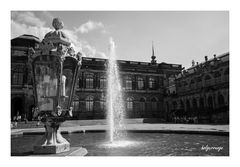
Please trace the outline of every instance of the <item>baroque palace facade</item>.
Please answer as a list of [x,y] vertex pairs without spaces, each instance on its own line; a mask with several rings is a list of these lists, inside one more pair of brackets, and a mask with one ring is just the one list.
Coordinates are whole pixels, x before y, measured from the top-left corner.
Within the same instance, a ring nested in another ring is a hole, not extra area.
[[[179,89],[178,84],[184,80],[179,78],[190,78],[191,74],[186,74],[182,75],[182,66],[178,64],[156,63],[153,49],[151,62],[143,62],[118,60],[118,64],[123,88],[125,105],[126,107],[126,116],[129,118],[157,118],[163,121],[172,121],[175,116],[181,111],[176,107],[175,102],[178,104],[181,99],[185,105],[186,99],[191,95],[186,95],[185,89]],[[74,110],[73,113],[74,119],[101,119],[106,118],[106,98],[107,80],[106,59],[84,57],[82,61],[82,65],[76,86],[76,92],[74,96],[73,105]],[[23,116],[26,116],[30,121],[33,117],[32,109],[34,106],[34,100],[32,90],[32,78],[28,66],[28,49],[31,47],[35,48],[39,47],[40,40],[36,37],[31,35],[23,35],[11,40],[11,119],[18,113]],[[217,98],[219,90],[226,103],[228,99],[228,79],[224,86],[220,84],[214,84],[214,90],[210,88],[203,91],[194,89],[197,99],[197,95],[201,95],[206,96],[204,103],[205,108],[206,100],[211,93],[212,98]],[[217,62],[222,78],[224,75],[229,62],[220,63],[219,57],[216,58],[215,67]],[[208,68],[213,68],[210,62],[201,65],[201,68],[206,68],[206,64],[209,64]],[[215,101],[211,107],[216,108]],[[209,72],[209,76],[212,77],[212,72]],[[199,71],[199,74],[206,74]],[[213,97],[213,92],[217,95]],[[186,110],[186,114],[191,110]],[[175,88],[175,92],[171,91]]]
[[[170,121],[175,121],[182,122],[183,118],[190,117],[194,117],[196,122],[204,123],[205,122],[209,122],[214,123],[218,122],[225,123],[229,123],[229,52],[218,56],[214,55],[212,59],[208,60],[208,56],[205,56],[205,62],[199,64],[199,63],[192,62],[192,67],[186,70],[184,70],[179,74],[168,77],[165,81],[166,95],[164,99],[164,103],[166,114],[167,115],[166,119]],[[178,120],[173,120],[174,118],[178,118]]]

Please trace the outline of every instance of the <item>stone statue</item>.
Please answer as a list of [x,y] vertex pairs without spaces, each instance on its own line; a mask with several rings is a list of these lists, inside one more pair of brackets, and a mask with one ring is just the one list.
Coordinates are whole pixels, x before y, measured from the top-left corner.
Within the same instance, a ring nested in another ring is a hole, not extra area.
[[64,24],[59,18],[54,18],[52,24],[52,26],[56,29],[54,30],[59,30],[63,28]]

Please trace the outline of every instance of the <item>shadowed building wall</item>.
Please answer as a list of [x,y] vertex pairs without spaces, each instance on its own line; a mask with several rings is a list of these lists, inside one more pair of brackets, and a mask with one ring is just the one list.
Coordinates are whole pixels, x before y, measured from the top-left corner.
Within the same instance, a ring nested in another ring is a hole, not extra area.
[[[164,118],[163,95],[164,92],[163,83],[164,78],[170,75],[179,73],[182,69],[181,65],[176,64],[156,63],[155,57],[153,52],[150,62],[143,62],[118,60],[118,64],[122,81],[126,111],[126,116],[129,118]],[[106,118],[106,90],[107,84],[106,71],[107,59],[89,58],[84,57],[76,86],[76,92],[74,96],[73,105],[74,109],[73,113],[74,119],[97,119]],[[11,105],[12,103],[11,112],[11,118],[19,113],[23,117],[27,117],[30,121],[33,115],[32,110],[34,106],[32,87],[31,75],[28,69],[28,63],[27,52],[30,47],[37,48],[40,42],[38,38],[31,35],[24,35],[11,40]]]
[[229,52],[218,56],[214,55],[212,59],[208,60],[208,56],[205,56],[205,62],[198,64],[193,63],[192,67],[182,71],[183,72],[177,75],[173,75],[165,80],[165,95],[164,102],[165,106],[166,116],[169,120],[174,121],[173,119],[180,118],[178,119],[189,117],[195,118],[197,122],[202,123],[208,122],[215,123],[219,122],[224,123],[229,123]]

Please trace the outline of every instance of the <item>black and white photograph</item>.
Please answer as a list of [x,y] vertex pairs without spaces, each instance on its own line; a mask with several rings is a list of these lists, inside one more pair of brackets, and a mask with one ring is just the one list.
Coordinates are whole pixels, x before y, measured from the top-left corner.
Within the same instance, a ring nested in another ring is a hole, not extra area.
[[10,52],[11,96],[10,118],[11,126],[11,156],[57,157],[78,156],[229,156],[229,55],[229,11],[100,11],[33,11],[11,10],[11,27]]

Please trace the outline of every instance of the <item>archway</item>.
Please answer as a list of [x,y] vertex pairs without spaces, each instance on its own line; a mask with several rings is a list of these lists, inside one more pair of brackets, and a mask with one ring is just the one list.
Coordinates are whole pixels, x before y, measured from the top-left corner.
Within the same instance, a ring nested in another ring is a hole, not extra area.
[[13,117],[18,115],[22,115],[23,113],[23,101],[21,97],[15,97],[17,98],[13,98],[11,101],[11,118],[13,121]]
[[151,109],[153,113],[157,111],[158,110],[157,103],[157,99],[155,97],[151,99]]

